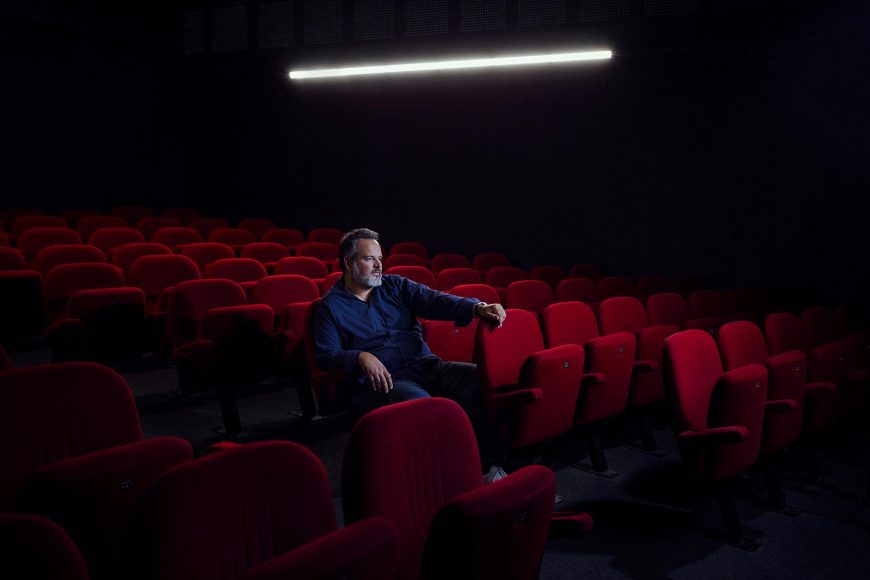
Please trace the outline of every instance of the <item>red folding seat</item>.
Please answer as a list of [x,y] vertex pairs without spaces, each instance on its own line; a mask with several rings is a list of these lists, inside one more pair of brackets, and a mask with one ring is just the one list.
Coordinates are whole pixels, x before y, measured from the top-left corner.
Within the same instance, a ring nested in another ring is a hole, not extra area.
[[214,261],[207,265],[203,273],[203,278],[221,278],[235,281],[239,283],[256,282],[267,275],[265,267],[262,263],[250,258],[227,258]]
[[638,295],[641,299],[645,299],[653,295],[672,291],[672,282],[667,276],[657,275],[645,275],[639,277],[636,288]]
[[764,311],[766,301],[763,290],[750,288],[732,288],[725,292],[725,321],[744,320],[749,320],[755,322],[760,322]]
[[208,240],[212,232],[218,229],[230,227],[229,223],[225,220],[221,218],[197,218],[189,222],[188,227],[192,228],[198,231],[204,240]]
[[28,216],[45,215],[42,210],[34,208],[12,208],[0,211],[0,223],[7,229],[11,229],[12,226],[17,219],[24,216]]
[[[672,406],[678,445],[685,464],[708,483],[714,483],[732,480],[752,467],[758,458],[760,451],[768,384],[767,371],[764,366],[753,364],[725,372],[714,340],[710,334],[700,330],[691,329],[668,336],[666,350],[669,363],[669,386],[673,392],[669,398]],[[745,536],[732,499],[724,487],[719,487],[719,505],[727,540],[752,550],[751,540]]]
[[[449,399],[427,398],[389,405],[370,412],[357,423],[348,442],[342,468],[342,503],[346,522],[356,522],[366,517],[384,516],[397,527],[399,542],[399,567],[396,580],[443,578],[501,578],[532,579],[537,577],[552,516],[555,481],[552,472],[541,466],[526,467],[490,485],[483,485],[475,437],[465,412]],[[592,523],[587,514],[578,514],[578,519],[587,530]],[[417,453],[417,449],[427,449],[425,454]],[[389,443],[401,440],[400,447]]]
[[277,275],[292,274],[302,275],[312,279],[322,279],[326,277],[328,273],[328,268],[322,261],[314,257],[296,256],[283,258],[277,262],[273,274]]
[[66,221],[69,227],[75,228],[80,220],[86,217],[89,217],[103,215],[99,211],[92,209],[72,209],[70,210],[66,210],[61,213],[61,217]]
[[805,353],[799,350],[787,351],[774,356],[769,356],[762,332],[755,323],[748,321],[734,321],[721,326],[718,335],[718,344],[726,369],[730,371],[753,364],[766,366],[768,373],[768,401],[760,452],[765,455],[778,451],[794,443],[801,434],[805,395],[812,396],[829,392],[825,387],[806,383],[807,371]]
[[67,308],[70,297],[79,290],[103,288],[118,288],[124,286],[124,276],[122,271],[116,267],[106,263],[74,263],[57,265],[46,276],[43,283],[43,296],[47,323],[53,324],[67,317]]
[[305,312],[303,336],[308,373],[308,380],[305,384],[301,384],[297,390],[303,417],[310,418],[350,408],[349,390],[344,386],[348,378],[345,373],[338,371],[326,371],[321,368],[316,357],[313,337],[312,322],[314,314],[320,303],[320,299],[310,302]]
[[235,257],[235,253],[231,247],[225,244],[214,242],[203,242],[184,245],[181,250],[181,254],[193,260],[197,265],[200,272],[204,272],[206,266],[216,260]]
[[146,241],[142,233],[138,229],[127,227],[122,228],[102,228],[93,232],[88,239],[87,243],[99,248],[110,257],[114,249],[125,244],[142,243]]
[[76,223],[76,230],[80,235],[83,240],[89,240],[92,233],[97,230],[103,228],[121,228],[130,226],[122,218],[115,216],[109,216],[100,215],[96,216],[91,216],[83,218]]
[[267,231],[263,234],[262,241],[277,243],[283,245],[289,249],[294,251],[300,245],[306,241],[303,233],[297,229],[285,228],[278,228]]
[[[201,580],[291,578],[342,578],[368,580],[392,578],[395,570],[397,536],[395,528],[385,518],[367,519],[337,531],[335,509],[326,471],[313,453],[299,444],[282,441],[268,441],[247,444],[206,456],[180,466],[165,474],[146,493],[134,523],[127,577],[140,580]],[[242,498],[236,502],[226,498]]]
[[278,261],[289,256],[289,251],[286,246],[272,242],[259,242],[246,245],[241,251],[240,257],[254,259],[263,264],[269,271],[273,270]]
[[396,266],[383,272],[388,275],[397,275],[427,286],[430,288],[437,289],[437,281],[434,274],[425,267],[417,266]]
[[137,205],[126,205],[116,207],[111,211],[111,215],[123,219],[128,226],[132,227],[136,227],[137,223],[143,218],[153,215],[153,210],[147,206]]
[[219,228],[214,230],[209,234],[208,241],[213,242],[223,243],[234,248],[238,248],[240,252],[242,246],[251,243],[255,243],[257,240],[253,233],[246,229],[238,228]]
[[[274,275],[262,278],[253,286],[250,302],[254,304],[265,304],[271,307],[277,320],[279,320],[286,307],[293,303],[307,303],[316,300],[321,296],[318,285],[308,277],[297,275]],[[301,340],[304,329],[304,320],[300,320],[300,326],[296,327],[297,332],[297,339]]]
[[431,351],[440,358],[447,361],[463,362],[472,363],[473,359],[476,330],[479,320],[475,319],[467,326],[461,327],[450,321],[422,320],[423,336]]
[[553,265],[542,265],[533,267],[529,273],[529,279],[534,280],[540,280],[546,282],[554,292],[558,284],[558,283],[567,277],[564,267]]
[[716,330],[723,323],[725,312],[725,308],[724,297],[720,291],[711,289],[698,290],[691,293],[688,298],[688,305],[691,319],[709,321],[709,325],[702,328],[709,331],[711,329]]
[[173,348],[177,348],[196,340],[199,333],[200,324],[209,310],[220,307],[246,305],[247,301],[244,291],[238,283],[223,279],[187,280],[174,286],[169,302],[167,316],[168,331]]
[[456,286],[468,284],[479,284],[483,282],[479,271],[471,268],[449,268],[441,270],[436,273],[438,288],[444,291],[448,291]]
[[413,254],[392,254],[385,258],[382,265],[384,270],[398,266],[412,266],[427,267],[427,263],[425,259]]
[[142,242],[140,243],[130,243],[119,246],[115,248],[112,254],[112,264],[127,272],[129,271],[130,267],[139,257],[151,255],[165,255],[172,254],[172,250],[168,247],[162,244],[153,242]]
[[195,229],[188,227],[165,227],[157,230],[151,237],[151,241],[165,245],[174,251],[179,252],[182,246],[197,243],[203,243],[202,235]]
[[72,263],[106,263],[106,255],[97,247],[85,244],[64,244],[62,245],[53,245],[45,247],[38,252],[34,260],[34,267],[44,276],[54,267],[61,264]]
[[635,285],[630,278],[618,276],[609,276],[601,279],[598,283],[598,288],[602,301],[612,297],[637,297],[637,290]]
[[128,272],[128,283],[132,286],[141,288],[145,294],[145,316],[155,316],[161,309],[159,308],[160,298],[164,291],[182,282],[189,280],[195,280],[200,278],[199,270],[192,260],[184,256],[172,254],[170,255],[159,255],[143,256],[134,261]]
[[487,270],[484,277],[484,282],[489,285],[495,288],[507,288],[513,282],[527,279],[526,272],[520,268],[512,266],[496,266]]
[[553,290],[547,283],[539,280],[520,280],[510,284],[505,291],[505,307],[509,308],[526,310],[531,312],[538,313],[545,308],[554,302]]
[[664,393],[662,381],[662,364],[665,338],[680,329],[673,325],[651,325],[644,307],[636,297],[617,297],[603,300],[599,306],[598,315],[600,331],[605,335],[617,332],[629,332],[634,334],[637,340],[636,362],[629,402],[630,407],[637,407],[664,401]]
[[432,271],[436,273],[449,268],[466,268],[471,267],[468,258],[461,254],[451,253],[444,253],[440,254],[436,254],[432,259],[431,266]]
[[486,284],[464,284],[452,288],[449,293],[459,296],[476,299],[488,303],[496,303],[500,302],[500,297],[496,289]]
[[57,227],[64,228],[69,227],[67,222],[63,218],[58,216],[37,215],[35,216],[23,216],[15,220],[10,231],[12,237],[17,239],[22,233],[30,229],[41,227]]
[[178,220],[185,226],[190,224],[190,222],[196,219],[200,219],[202,216],[200,211],[192,208],[169,208],[161,214],[165,217],[173,218]]
[[82,237],[75,231],[65,227],[63,228],[34,228],[26,231],[19,237],[17,245],[18,249],[22,251],[26,260],[31,264],[39,251],[48,246],[66,244],[82,244]]
[[343,275],[342,271],[337,271],[329,274],[324,278],[320,280],[317,280],[320,291],[321,296],[325,295],[337,282]]
[[663,293],[653,294],[646,299],[646,308],[650,323],[653,325],[661,325],[665,324],[677,326],[682,329],[686,327],[686,323],[690,318],[688,305],[685,299],[682,295],[671,292],[665,292]]
[[597,285],[591,279],[585,278],[566,278],[557,285],[555,293],[555,299],[557,302],[570,301],[580,301],[596,307],[600,301],[600,297]]
[[307,242],[328,243],[338,245],[343,237],[344,232],[335,228],[316,228],[309,231],[307,238]]
[[471,267],[479,271],[483,274],[495,267],[511,265],[509,258],[504,254],[499,252],[490,252],[486,253],[482,253],[475,256],[472,261]]
[[338,255],[338,245],[333,243],[325,242],[307,242],[300,245],[296,248],[295,256],[304,256],[313,257],[325,262],[333,261],[337,261]]
[[85,564],[76,545],[63,528],[50,519],[30,514],[18,513],[1,513],[0,518],[0,559],[5,577],[20,580],[41,580],[50,578],[56,580],[90,580]]
[[584,348],[576,345],[565,345],[545,350],[543,338],[536,314],[523,310],[509,309],[503,326],[493,333],[484,325],[478,325],[475,347],[481,384],[489,406],[505,425],[508,443],[514,447],[523,447],[551,439],[570,430],[573,426],[584,361]]
[[[540,320],[547,348],[571,344],[583,346],[585,353],[584,371],[575,419],[577,425],[593,425],[612,418],[624,412],[627,408],[636,350],[636,340],[633,334],[626,332],[618,332],[603,336],[599,335],[597,324],[592,308],[585,303],[573,301],[552,304],[541,311]],[[599,435],[590,430],[587,434],[587,444],[593,469],[597,474],[612,475],[602,449]]]
[[805,340],[803,327],[799,318],[791,313],[782,312],[769,314],[765,322],[764,333],[770,355],[777,355],[798,349],[807,355],[807,383],[818,385],[812,390],[820,394],[805,402],[804,431],[811,432],[816,431],[832,423],[836,417],[841,400],[842,388],[846,375],[844,344],[837,342],[811,347]]
[[261,240],[264,234],[268,231],[277,228],[275,222],[270,219],[260,218],[247,218],[241,220],[238,225],[238,228],[246,230],[252,233],[257,240]]
[[12,270],[10,271],[0,271],[0,318],[3,322],[0,326],[0,341],[8,342],[39,335],[43,327],[42,282],[42,277],[39,272],[32,270]]
[[586,263],[588,264],[575,264],[570,267],[568,273],[569,277],[586,278],[597,282],[599,280],[603,277],[601,269],[598,264]]
[[838,328],[834,311],[830,307],[818,306],[803,309],[801,319],[807,346],[812,349],[817,348],[837,348],[826,346],[839,344],[844,360],[845,372],[843,382],[843,397],[841,401],[844,411],[861,409],[868,401],[868,386],[866,358],[868,350],[868,336],[864,334],[843,335]]
[[425,260],[429,260],[430,256],[429,252],[425,245],[419,242],[396,242],[391,247],[390,252],[390,256],[394,255],[403,254],[415,255]]
[[159,216],[148,216],[140,219],[136,225],[136,228],[142,233],[146,240],[150,240],[156,231],[162,228],[171,227],[182,227],[182,223],[177,219],[171,217]]
[[17,249],[5,247],[0,247],[0,271],[21,270],[29,269],[29,267],[22,252]]

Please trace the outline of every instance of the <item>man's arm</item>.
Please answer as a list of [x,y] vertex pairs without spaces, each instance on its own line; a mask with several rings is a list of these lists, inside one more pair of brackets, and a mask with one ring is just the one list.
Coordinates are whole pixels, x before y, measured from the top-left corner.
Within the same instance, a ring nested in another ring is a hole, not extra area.
[[467,326],[474,317],[479,317],[484,322],[494,328],[501,326],[506,316],[504,309],[500,304],[486,304],[477,299],[461,297],[431,289],[427,286],[400,277],[401,290],[406,296],[411,309],[416,315],[433,320],[452,320],[459,326]]

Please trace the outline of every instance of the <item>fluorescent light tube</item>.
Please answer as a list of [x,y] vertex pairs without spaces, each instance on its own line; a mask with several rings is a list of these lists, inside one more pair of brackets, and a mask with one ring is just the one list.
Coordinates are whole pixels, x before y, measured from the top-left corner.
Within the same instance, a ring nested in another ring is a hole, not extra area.
[[391,64],[323,69],[290,71],[289,78],[296,80],[319,78],[342,77],[381,74],[393,74],[424,71],[451,70],[511,66],[523,66],[539,64],[562,63],[610,59],[613,51],[607,50],[600,51],[589,51],[503,57],[435,61],[399,64]]

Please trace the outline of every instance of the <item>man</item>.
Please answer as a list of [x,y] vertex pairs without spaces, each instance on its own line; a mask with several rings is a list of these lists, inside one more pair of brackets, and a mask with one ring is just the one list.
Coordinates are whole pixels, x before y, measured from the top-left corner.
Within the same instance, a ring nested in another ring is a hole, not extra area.
[[339,263],[343,275],[322,301],[313,319],[314,343],[318,362],[323,369],[344,371],[359,384],[353,399],[354,408],[362,412],[390,403],[435,395],[444,396],[458,402],[468,413],[480,443],[488,439],[486,410],[477,375],[476,364],[443,361],[433,354],[423,339],[418,317],[436,320],[452,320],[461,326],[469,324],[474,316],[493,329],[500,327],[506,315],[502,306],[442,293],[402,277],[382,274],[383,257],[376,232],[365,228],[349,231],[339,243]]

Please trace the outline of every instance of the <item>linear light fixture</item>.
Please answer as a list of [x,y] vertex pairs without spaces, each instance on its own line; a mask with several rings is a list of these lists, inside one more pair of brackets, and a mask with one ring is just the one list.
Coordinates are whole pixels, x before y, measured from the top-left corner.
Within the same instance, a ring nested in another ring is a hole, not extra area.
[[611,59],[612,51],[608,50],[594,51],[570,52],[520,56],[513,56],[435,61],[336,68],[324,69],[290,71],[289,76],[292,80],[384,74],[393,74],[426,71],[451,70],[513,66],[523,66],[539,64],[563,63]]

